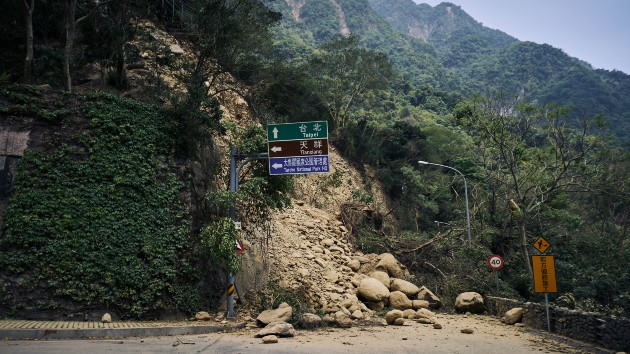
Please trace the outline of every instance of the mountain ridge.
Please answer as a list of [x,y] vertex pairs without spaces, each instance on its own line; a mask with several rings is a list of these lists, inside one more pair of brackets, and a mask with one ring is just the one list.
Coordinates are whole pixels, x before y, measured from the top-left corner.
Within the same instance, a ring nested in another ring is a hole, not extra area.
[[[270,6],[283,14],[282,24],[276,29],[276,43],[288,57],[299,58],[326,42],[348,34],[341,31],[337,9],[341,9],[350,33],[358,35],[365,47],[387,54],[403,79],[415,86],[429,85],[440,91],[456,91],[467,97],[476,94],[491,95],[495,92],[511,93],[530,101],[542,103],[556,102],[573,108],[572,120],[576,123],[586,117],[601,114],[606,116],[614,134],[624,143],[628,142],[630,127],[630,77],[622,72],[593,69],[592,65],[550,45],[519,40],[497,29],[490,29],[470,16],[460,6],[445,2],[433,7],[426,4],[416,4],[411,0],[336,0],[337,10],[332,2],[280,2]],[[300,4],[300,23],[295,22],[293,16],[287,16],[291,10],[290,4]],[[295,51],[294,44],[301,48]]]

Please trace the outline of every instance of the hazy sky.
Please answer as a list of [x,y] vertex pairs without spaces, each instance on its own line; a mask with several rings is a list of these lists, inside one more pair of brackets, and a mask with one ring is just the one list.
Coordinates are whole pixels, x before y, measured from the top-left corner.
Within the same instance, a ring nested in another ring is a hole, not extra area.
[[418,3],[424,3],[434,6],[442,2],[448,2],[458,5],[477,21],[487,27],[500,30],[522,41],[531,41],[541,44],[545,43],[561,49],[570,56],[586,61],[596,68],[611,70],[616,69],[630,75],[630,0],[451,0],[447,1],[433,0],[412,0]]

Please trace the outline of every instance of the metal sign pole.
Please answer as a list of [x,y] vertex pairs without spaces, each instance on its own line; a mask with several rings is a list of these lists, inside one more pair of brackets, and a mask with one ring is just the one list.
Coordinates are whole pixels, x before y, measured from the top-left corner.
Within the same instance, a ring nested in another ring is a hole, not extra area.
[[[234,298],[235,278],[232,272],[229,272],[228,277],[228,282],[227,293],[226,297],[227,301],[226,318],[235,318],[236,316],[234,310]],[[236,159],[237,151],[236,147],[231,147],[230,156],[230,186],[229,184],[231,194],[235,193],[237,188],[237,181],[238,177],[236,174]],[[237,221],[236,220],[236,210],[234,205],[230,206],[229,215],[233,222]]]
[[[248,154],[239,154],[236,147],[232,146],[230,150],[230,173],[229,190],[232,195],[238,191],[238,177],[242,168],[248,163],[254,160],[264,160],[269,158],[268,153]],[[240,300],[240,295],[236,288],[234,275],[230,272],[228,275],[228,284],[226,297],[227,301],[226,318],[234,318],[236,317],[234,309],[234,293],[236,292]],[[236,213],[236,207],[234,204],[229,211],[229,215],[233,222],[236,222],[237,218]],[[237,165],[237,159],[242,159],[246,159],[239,165]]]
[[546,311],[547,323],[548,331],[551,332],[550,321],[549,308],[548,293],[545,293],[545,301]]
[[495,272],[496,289],[496,294],[498,297],[499,291],[499,283],[498,270],[493,271]]

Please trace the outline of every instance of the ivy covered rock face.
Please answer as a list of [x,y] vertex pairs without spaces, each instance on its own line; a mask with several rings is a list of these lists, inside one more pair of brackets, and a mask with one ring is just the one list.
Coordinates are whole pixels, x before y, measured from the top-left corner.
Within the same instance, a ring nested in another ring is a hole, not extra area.
[[[111,309],[120,319],[153,317],[165,310],[190,311],[199,304],[194,289],[186,283],[196,278],[189,249],[191,243],[186,208],[180,197],[183,185],[169,167],[174,162],[166,157],[171,155],[175,141],[167,133],[170,123],[159,108],[105,95],[93,95],[84,102],[72,105],[80,114],[63,122],[59,133],[53,134],[38,142],[42,147],[27,150],[20,162],[14,192],[5,217],[4,231],[0,243],[0,267],[4,279],[0,292],[2,312],[17,314],[33,309],[48,310],[59,313],[80,313],[93,309]],[[66,133],[81,130],[78,134]]]

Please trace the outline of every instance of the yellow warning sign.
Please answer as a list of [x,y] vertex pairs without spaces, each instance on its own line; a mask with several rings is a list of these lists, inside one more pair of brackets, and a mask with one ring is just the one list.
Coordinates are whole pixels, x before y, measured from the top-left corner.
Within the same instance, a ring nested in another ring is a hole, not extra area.
[[551,246],[543,237],[539,237],[534,243],[533,245],[539,252],[543,253]]
[[555,265],[554,256],[549,256],[542,255],[538,256],[532,256],[532,264],[534,279],[534,291],[538,293],[553,293],[557,292],[555,269]]

